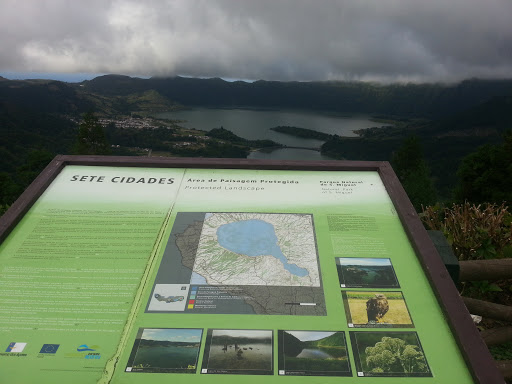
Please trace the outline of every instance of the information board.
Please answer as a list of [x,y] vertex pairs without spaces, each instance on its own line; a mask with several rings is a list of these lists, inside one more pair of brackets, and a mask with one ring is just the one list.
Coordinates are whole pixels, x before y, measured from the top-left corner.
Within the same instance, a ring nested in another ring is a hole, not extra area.
[[235,169],[184,167],[171,163],[172,167],[61,165],[50,183],[0,246],[0,371],[4,382],[163,383],[171,380],[182,383],[219,382],[269,383],[288,382],[326,383],[359,381],[370,383],[472,383],[476,376],[461,349],[433,289],[377,168],[370,170]]

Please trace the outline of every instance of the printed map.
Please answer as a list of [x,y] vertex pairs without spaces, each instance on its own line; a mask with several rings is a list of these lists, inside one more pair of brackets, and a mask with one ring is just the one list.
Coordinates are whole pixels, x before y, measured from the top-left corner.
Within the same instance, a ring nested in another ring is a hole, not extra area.
[[312,214],[266,213],[237,213],[177,212],[154,284],[153,292],[148,303],[147,312],[156,312],[210,314],[242,314],[326,316],[325,302],[319,267],[313,219]]
[[312,216],[305,214],[226,213],[206,213],[194,262],[191,284],[226,285],[289,286],[319,287],[320,283],[314,234]]

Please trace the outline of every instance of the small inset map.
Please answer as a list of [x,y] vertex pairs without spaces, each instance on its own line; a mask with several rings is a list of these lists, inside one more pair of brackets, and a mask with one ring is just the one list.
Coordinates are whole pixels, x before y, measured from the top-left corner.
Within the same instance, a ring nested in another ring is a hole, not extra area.
[[157,284],[150,300],[149,309],[156,311],[183,311],[187,304],[187,300],[189,289],[189,285],[179,284]]
[[316,248],[311,215],[295,214],[232,213],[207,213],[203,225],[193,268],[192,284],[225,285],[308,286],[320,286]]

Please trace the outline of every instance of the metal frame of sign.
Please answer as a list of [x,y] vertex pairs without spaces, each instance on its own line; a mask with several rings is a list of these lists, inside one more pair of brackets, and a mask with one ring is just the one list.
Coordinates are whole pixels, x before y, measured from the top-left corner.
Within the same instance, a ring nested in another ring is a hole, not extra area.
[[377,171],[394,205],[410,242],[420,262],[433,290],[470,371],[475,381],[479,383],[504,383],[504,380],[472,320],[433,243],[427,233],[396,175],[388,162],[342,161],[272,161],[237,159],[173,158],[159,158],[59,155],[49,164],[9,209],[0,221],[0,242],[4,241],[24,215],[43,193],[64,167],[68,165],[165,168],[239,169],[318,171]]

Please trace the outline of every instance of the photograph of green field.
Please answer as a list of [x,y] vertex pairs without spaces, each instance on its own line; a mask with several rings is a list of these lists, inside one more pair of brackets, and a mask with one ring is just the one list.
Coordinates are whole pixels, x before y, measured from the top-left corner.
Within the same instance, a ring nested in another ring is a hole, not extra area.
[[404,299],[402,292],[355,291],[346,291],[342,293],[343,301],[347,318],[348,326],[356,328],[376,328],[380,327],[384,328],[388,327],[405,328],[414,326]]
[[337,269],[340,285],[343,288],[400,288],[393,266],[389,258],[336,258]]
[[418,377],[431,377],[432,375],[418,337],[416,332],[381,332],[350,332],[350,336],[356,365],[357,376]]
[[202,329],[157,329],[149,328],[140,330],[134,345],[126,370],[128,372],[169,373],[195,373],[196,371],[198,357],[202,334]]
[[223,374],[269,375],[273,374],[273,332],[270,330],[232,330],[208,329],[201,373],[214,374],[218,373]]
[[351,376],[351,369],[348,357],[346,341],[344,332],[322,331],[290,331],[278,330],[278,343],[279,357],[278,355],[279,374],[284,375],[325,376]]

